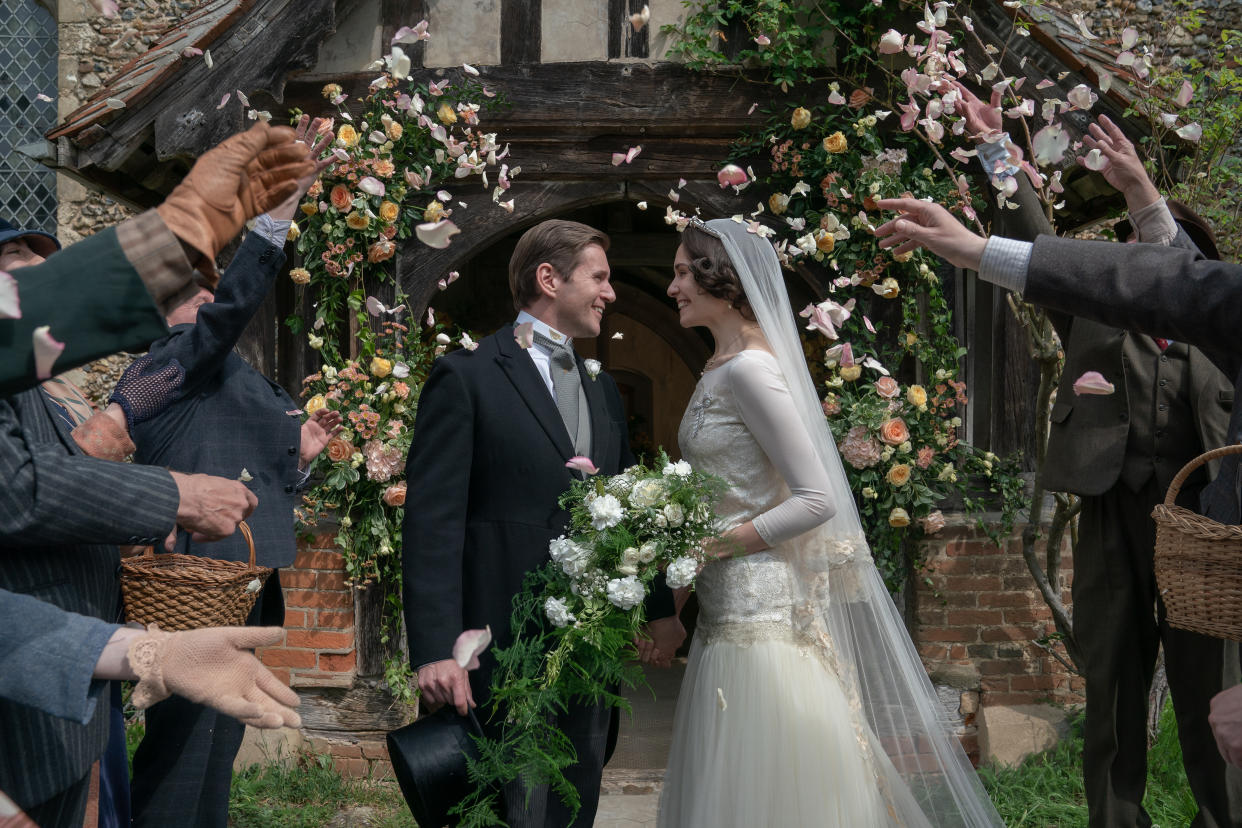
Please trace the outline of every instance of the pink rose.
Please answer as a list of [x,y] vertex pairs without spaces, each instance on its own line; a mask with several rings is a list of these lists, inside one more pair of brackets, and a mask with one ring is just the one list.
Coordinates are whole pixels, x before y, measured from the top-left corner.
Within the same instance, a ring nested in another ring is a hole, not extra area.
[[900,392],[900,387],[897,381],[890,376],[883,376],[876,381],[874,385],[878,395],[886,399],[894,399]]

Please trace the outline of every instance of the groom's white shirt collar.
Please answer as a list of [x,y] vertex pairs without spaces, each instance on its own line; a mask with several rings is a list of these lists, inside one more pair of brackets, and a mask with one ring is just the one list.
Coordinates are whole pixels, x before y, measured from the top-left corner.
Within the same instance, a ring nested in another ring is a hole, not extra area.
[[[536,341],[531,348],[526,349],[551,395],[555,398],[555,394],[551,372],[551,355],[548,349]],[[564,342],[566,346],[572,349],[572,339],[553,328],[523,309],[518,315],[514,326],[530,322],[534,331],[555,342]]]

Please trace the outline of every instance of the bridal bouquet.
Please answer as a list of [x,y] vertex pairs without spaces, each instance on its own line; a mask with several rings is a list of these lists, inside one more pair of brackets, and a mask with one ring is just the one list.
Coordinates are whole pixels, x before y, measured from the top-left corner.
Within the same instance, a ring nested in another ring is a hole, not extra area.
[[660,571],[671,589],[691,586],[704,559],[703,543],[717,536],[714,508],[724,483],[660,452],[655,467],[636,465],[615,476],[600,476],[587,458],[574,458],[568,465],[594,476],[575,482],[559,503],[571,516],[566,534],[550,542],[550,561],[527,576],[523,591],[515,597],[511,619],[512,645],[493,650],[497,662],[490,687],[492,710],[506,717],[498,739],[478,738],[479,758],[470,762],[472,793],[455,808],[464,826],[494,825],[498,791],[506,783],[521,776],[530,785],[548,784],[575,812],[579,805],[577,791],[566,781],[562,770],[577,761],[569,739],[552,725],[553,717],[571,703],[604,703],[629,708],[619,690],[643,681],[632,641],[645,619],[643,603]]

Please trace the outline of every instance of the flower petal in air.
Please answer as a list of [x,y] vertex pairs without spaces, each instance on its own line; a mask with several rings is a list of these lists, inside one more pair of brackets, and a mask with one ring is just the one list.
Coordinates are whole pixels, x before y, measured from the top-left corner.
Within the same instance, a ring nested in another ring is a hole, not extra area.
[[5,271],[0,271],[0,319],[14,319],[21,318],[18,284],[15,278]]
[[491,642],[492,636],[489,626],[484,629],[467,630],[460,634],[456,640],[452,651],[453,657],[459,666],[466,670],[476,669],[480,666],[479,657],[488,647]]
[[904,47],[904,38],[902,34],[895,29],[890,28],[881,38],[878,45],[878,50],[880,54],[896,54],[902,51]]
[[726,164],[717,174],[717,179],[721,188],[732,186],[739,186],[746,183],[748,179],[746,172],[736,165],[732,164]]
[[91,0],[91,4],[99,14],[106,18],[114,18],[118,16],[119,9],[116,0]]
[[393,44],[414,44],[420,41],[429,40],[430,36],[428,32],[428,21],[422,20],[413,27],[403,26],[396,32],[391,42]]
[[1067,99],[1075,108],[1083,110],[1090,110],[1098,100],[1098,96],[1085,84],[1079,84],[1067,93]]
[[386,188],[382,182],[371,176],[366,176],[358,181],[358,188],[365,193],[375,196],[384,196]]
[[1177,129],[1176,134],[1185,140],[1198,143],[1202,136],[1202,127],[1197,123],[1191,123]]
[[646,26],[650,19],[650,11],[649,6],[644,5],[641,11],[630,15],[629,19],[635,33],[640,31]]
[[514,338],[519,347],[523,349],[530,349],[533,345],[533,324],[529,322],[525,322],[514,327]]
[[416,236],[425,244],[436,249],[442,249],[448,247],[451,242],[451,237],[461,231],[451,220],[443,219],[437,222],[418,224],[415,229]]
[[593,463],[589,457],[583,456],[575,456],[565,463],[566,467],[580,471],[588,475],[598,474],[599,470]]
[[769,38],[765,35],[761,34],[754,38],[755,43],[761,47],[769,46],[771,42]]
[[1115,386],[1104,378],[1098,371],[1087,371],[1074,382],[1073,389],[1076,395],[1112,395],[1115,391]]
[[1059,164],[1069,146],[1070,136],[1059,124],[1053,123],[1042,128],[1033,136],[1032,143],[1036,163],[1042,165]]
[[36,327],[32,333],[32,340],[36,370],[36,377],[41,380],[49,379],[52,375],[52,366],[65,347],[64,343],[55,340],[51,335],[49,325]]
[[1173,100],[1180,107],[1184,107],[1188,105],[1193,98],[1194,92],[1194,87],[1188,80],[1184,80],[1178,93]]

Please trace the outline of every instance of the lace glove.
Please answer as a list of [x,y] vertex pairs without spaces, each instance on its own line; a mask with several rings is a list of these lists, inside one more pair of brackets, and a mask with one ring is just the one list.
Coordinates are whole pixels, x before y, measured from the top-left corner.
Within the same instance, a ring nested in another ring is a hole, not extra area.
[[134,361],[120,377],[108,401],[118,404],[124,412],[129,429],[158,415],[177,399],[185,383],[186,371],[179,361],[174,359],[166,363],[158,363],[148,354]]
[[301,702],[296,693],[284,685],[262,665],[247,648],[277,644],[283,631],[277,627],[222,627],[168,633],[151,624],[146,634],[135,638],[128,647],[127,658],[139,681],[131,695],[135,707],[142,710],[174,693],[189,700],[209,706],[252,726],[262,728],[299,727],[302,720],[292,708]]
[[255,217],[277,205],[297,191],[297,180],[313,171],[315,166],[308,156],[308,145],[295,142],[295,131],[288,127],[272,127],[260,121],[248,131],[231,137],[199,158],[188,174],[156,210],[169,229],[182,241],[202,255],[202,260],[194,265],[210,276],[213,287],[219,278],[213,260],[222,247],[236,236],[247,219]]
[[104,412],[100,411],[72,430],[71,436],[84,453],[92,457],[118,462],[122,461],[137,449],[126,430]]

